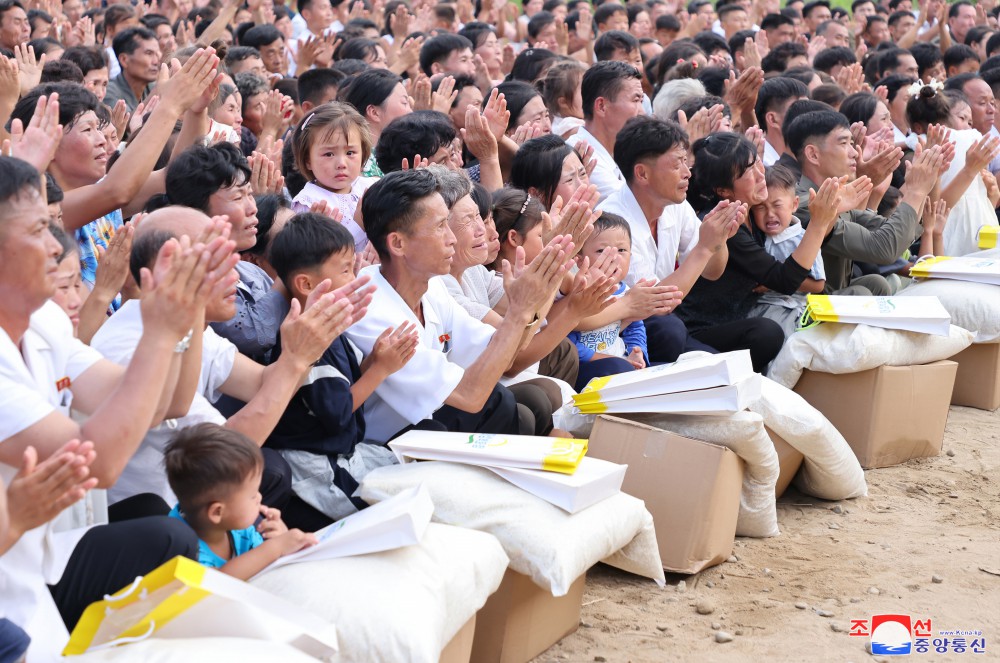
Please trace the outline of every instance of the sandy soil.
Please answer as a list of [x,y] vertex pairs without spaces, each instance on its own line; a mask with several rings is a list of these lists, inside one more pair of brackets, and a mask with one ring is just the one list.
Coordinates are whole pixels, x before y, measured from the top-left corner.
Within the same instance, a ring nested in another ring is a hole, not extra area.
[[[649,582],[600,565],[588,577],[580,629],[540,656],[537,662],[562,661],[785,661],[958,660],[1000,660],[1000,413],[952,407],[941,456],[866,472],[870,492],[866,498],[836,503],[807,498],[791,489],[777,503],[781,536],[769,539],[737,539],[734,553],[737,559],[691,576],[671,575],[664,591]],[[867,653],[868,638],[848,636],[851,621],[885,613],[932,618],[932,629],[980,629],[987,640],[987,655],[918,653],[905,659],[874,657]],[[715,628],[734,635],[733,642],[716,643]]]

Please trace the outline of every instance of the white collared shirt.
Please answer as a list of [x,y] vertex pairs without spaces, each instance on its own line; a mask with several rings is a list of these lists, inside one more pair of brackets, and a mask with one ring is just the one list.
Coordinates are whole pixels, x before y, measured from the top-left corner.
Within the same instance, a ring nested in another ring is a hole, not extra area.
[[405,427],[431,417],[445,402],[461,381],[466,369],[476,361],[488,345],[496,329],[469,315],[448,292],[446,285],[440,277],[431,278],[421,301],[424,323],[420,323],[413,311],[383,276],[379,265],[372,265],[362,270],[360,274],[369,274],[376,290],[366,315],[344,333],[367,357],[381,333],[389,327],[395,327],[408,320],[416,324],[420,337],[415,354],[403,368],[386,378],[365,403],[366,439],[384,443]]
[[670,204],[665,207],[657,222],[657,240],[653,238],[648,221],[630,188],[625,186],[598,206],[599,210],[621,215],[629,224],[632,236],[631,260],[628,274],[623,281],[631,288],[639,279],[654,278],[660,281],[674,272],[676,265],[684,260],[697,245],[701,223],[692,207],[686,201],[679,204]]
[[780,155],[772,145],[765,139],[764,148],[764,153],[762,159],[765,167],[771,167],[780,159]]
[[624,178],[613,157],[597,139],[584,127],[580,127],[574,135],[567,139],[567,144],[574,148],[579,142],[584,142],[593,147],[593,157],[598,163],[589,178],[591,184],[597,186],[601,201],[605,200],[609,195],[625,186]]
[[[202,423],[225,424],[226,419],[211,403],[219,399],[221,386],[231,374],[236,354],[236,346],[208,328],[203,333],[201,367],[197,390],[186,415],[177,419],[168,419],[148,431],[116,482],[108,491],[109,500],[112,504],[141,493],[152,493],[161,496],[167,504],[174,504],[177,500],[169,485],[163,464],[164,449],[179,429]],[[102,325],[92,340],[92,346],[109,360],[125,367],[129,364],[143,333],[140,303],[136,300],[130,300]]]
[[[49,301],[33,314],[19,347],[0,329],[0,431],[0,443],[30,427],[55,411],[69,416],[72,399],[72,382],[102,358],[98,353],[75,338],[69,318],[55,303]],[[25,630],[32,640],[28,653],[28,661],[56,660],[68,638],[68,633],[46,585],[58,582],[73,550],[86,530],[80,529],[56,533],[56,523],[60,518],[25,533],[12,548],[0,557],[0,613]],[[8,486],[18,469],[0,463],[0,475]]]

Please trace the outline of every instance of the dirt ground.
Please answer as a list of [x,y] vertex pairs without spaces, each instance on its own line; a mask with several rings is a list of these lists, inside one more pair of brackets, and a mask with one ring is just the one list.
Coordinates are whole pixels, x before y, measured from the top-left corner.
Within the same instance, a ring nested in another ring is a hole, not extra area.
[[[824,502],[790,490],[777,502],[781,536],[769,539],[737,539],[732,560],[692,576],[670,575],[666,588],[601,565],[590,572],[587,583],[580,629],[544,653],[536,661],[662,662],[667,661],[798,661],[1000,660],[1000,411],[992,413],[966,408],[952,407],[941,456],[866,472],[869,496],[844,502]],[[904,658],[871,656],[866,649],[868,638],[848,635],[852,619],[870,619],[873,614],[910,614],[914,619],[931,618],[933,629],[981,629],[987,645],[985,655],[929,652]],[[734,636],[731,642],[716,643],[717,628]]]

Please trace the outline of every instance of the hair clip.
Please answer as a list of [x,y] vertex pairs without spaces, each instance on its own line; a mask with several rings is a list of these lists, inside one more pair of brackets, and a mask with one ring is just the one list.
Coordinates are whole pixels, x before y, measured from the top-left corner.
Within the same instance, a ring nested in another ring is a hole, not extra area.
[[520,214],[524,214],[528,205],[531,200],[531,197],[530,193],[526,195],[526,198],[521,208],[520,213]]
[[301,123],[299,127],[299,131],[304,131],[313,118],[317,114],[314,112],[306,116],[304,120]]

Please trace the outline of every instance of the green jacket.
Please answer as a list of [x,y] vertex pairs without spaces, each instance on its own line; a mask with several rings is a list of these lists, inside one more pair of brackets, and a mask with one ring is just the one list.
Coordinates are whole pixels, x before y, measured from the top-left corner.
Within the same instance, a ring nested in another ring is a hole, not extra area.
[[[888,219],[868,210],[852,210],[840,215],[822,244],[822,254],[826,276],[825,292],[830,293],[850,286],[854,260],[882,265],[890,264],[902,256],[911,243],[922,234],[922,227],[916,211],[909,204],[901,202]],[[810,188],[818,191],[819,187],[806,176],[802,175],[797,188],[799,206],[796,215],[804,226],[808,225],[810,217],[808,202]]]

